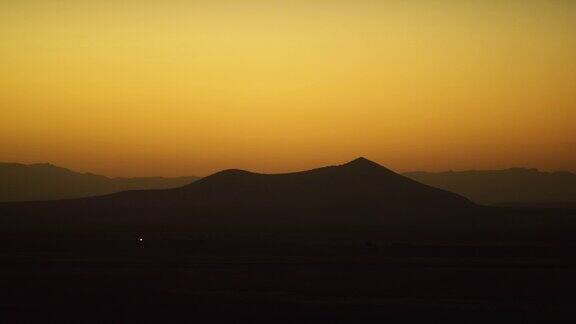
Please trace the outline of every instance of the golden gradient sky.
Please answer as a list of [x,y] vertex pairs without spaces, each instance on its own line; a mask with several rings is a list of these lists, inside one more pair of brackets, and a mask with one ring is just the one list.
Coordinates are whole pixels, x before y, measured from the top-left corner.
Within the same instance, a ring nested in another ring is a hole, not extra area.
[[78,170],[113,175],[204,175],[230,166],[265,172],[280,172],[342,162],[363,155],[398,171],[497,168],[515,166],[576,170],[576,1],[441,1],[337,1],[320,0],[298,1],[222,1],[4,0],[0,4],[0,161],[25,162],[50,162]]

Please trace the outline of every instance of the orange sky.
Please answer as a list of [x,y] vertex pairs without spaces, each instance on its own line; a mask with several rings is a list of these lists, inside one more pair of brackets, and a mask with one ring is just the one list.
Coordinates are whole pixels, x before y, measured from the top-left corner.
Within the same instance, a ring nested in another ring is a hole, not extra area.
[[520,166],[576,171],[576,5],[575,1],[440,1],[333,1],[323,0],[295,1],[221,1],[3,0],[0,9],[0,161],[25,162],[49,162],[78,170],[112,175],[205,175],[222,168],[242,168],[264,172],[282,172],[342,162],[363,155],[398,171],[497,168]]

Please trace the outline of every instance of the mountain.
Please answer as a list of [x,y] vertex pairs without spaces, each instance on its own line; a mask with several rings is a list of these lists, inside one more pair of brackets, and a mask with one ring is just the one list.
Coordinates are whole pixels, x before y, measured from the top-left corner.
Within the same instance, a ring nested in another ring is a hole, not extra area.
[[[325,167],[301,172],[281,174],[262,174],[239,170],[225,170],[178,189],[180,194],[188,196],[190,201],[196,200],[200,197],[203,204],[210,202],[220,207],[240,203],[245,207],[262,208],[264,203],[275,208],[282,204],[285,209],[298,205],[312,206],[329,209],[333,206],[346,204],[358,208],[371,208],[380,207],[384,209],[398,208],[403,209],[421,208],[421,206],[433,207],[459,207],[471,205],[468,200],[458,195],[424,185],[395,173],[365,158],[359,158],[342,165]],[[420,206],[413,206],[412,201],[418,201]]]
[[419,183],[364,158],[360,158],[344,164],[287,174],[262,174],[239,170],[225,170],[179,188],[156,190],[136,190],[101,196],[58,201],[0,203],[0,237],[29,240],[34,239],[72,238],[81,239],[133,239],[140,237],[168,240],[178,238],[192,240],[207,238],[235,242],[270,240],[286,240],[304,242],[325,241],[331,238],[345,238],[349,240],[430,240],[443,241],[482,240],[492,242],[496,240],[553,239],[572,238],[575,226],[573,210],[516,209],[479,206],[460,195]]
[[15,163],[0,163],[0,201],[23,201],[46,200],[64,199],[103,195],[121,191],[139,189],[161,189],[172,188],[186,185],[198,179],[194,177],[165,178],[159,177],[119,178],[109,178],[104,176],[87,173],[80,173],[49,164],[32,164],[28,165]]
[[389,233],[399,230],[434,232],[435,228],[445,228],[467,226],[471,223],[464,215],[469,214],[476,206],[462,196],[424,185],[395,173],[367,159],[359,158],[346,164],[293,173],[279,174],[261,174],[240,170],[225,170],[182,187],[173,189],[128,191],[110,195],[72,200],[0,204],[0,227],[10,233],[10,228],[17,232],[36,236],[131,237],[145,233],[149,236],[175,237],[215,233],[222,236],[306,235],[348,233],[374,233],[384,230]]
[[486,204],[546,206],[576,205],[576,174],[568,172],[543,172],[535,169],[517,168],[502,170],[497,170],[449,172],[432,173],[428,172],[418,172],[404,173],[405,176],[425,184],[460,194],[479,204]]

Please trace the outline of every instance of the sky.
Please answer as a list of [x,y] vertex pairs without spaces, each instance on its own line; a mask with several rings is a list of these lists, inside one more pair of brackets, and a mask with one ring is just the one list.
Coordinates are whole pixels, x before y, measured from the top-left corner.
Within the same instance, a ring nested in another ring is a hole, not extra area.
[[291,171],[342,163],[363,155],[396,171],[486,169],[520,166],[550,170],[576,170],[576,2],[565,0],[405,1],[333,0],[283,1],[271,0],[123,1],[101,0],[1,0],[0,11],[0,161],[28,163],[49,162],[74,169],[113,176],[176,175],[205,175],[230,167],[270,173]]

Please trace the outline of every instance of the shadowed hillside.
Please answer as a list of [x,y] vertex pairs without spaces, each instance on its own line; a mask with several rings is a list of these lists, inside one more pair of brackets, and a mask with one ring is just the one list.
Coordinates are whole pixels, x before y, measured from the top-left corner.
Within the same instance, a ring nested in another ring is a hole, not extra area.
[[122,191],[140,189],[161,189],[172,188],[186,185],[198,179],[197,177],[181,177],[173,178],[151,177],[123,178],[113,178],[87,173],[80,173],[49,164],[35,164],[27,165],[15,163],[0,163],[0,201],[28,201],[65,199],[103,195]]
[[425,184],[460,194],[479,204],[495,204],[541,206],[553,206],[576,205],[576,175],[569,172],[542,172],[535,169],[513,168],[504,170],[496,170],[449,172],[432,173],[428,172],[413,172],[403,174],[408,177]]

